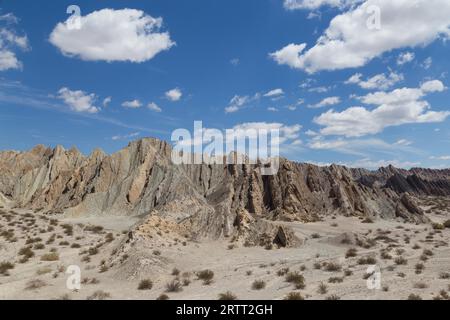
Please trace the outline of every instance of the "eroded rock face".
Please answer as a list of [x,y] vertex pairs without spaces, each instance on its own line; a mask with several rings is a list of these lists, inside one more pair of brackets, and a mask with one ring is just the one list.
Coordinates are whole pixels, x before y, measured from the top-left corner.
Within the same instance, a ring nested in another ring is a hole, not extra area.
[[[54,149],[38,146],[27,152],[0,152],[0,191],[2,202],[11,201],[17,206],[41,210],[52,213],[65,212],[70,215],[145,215],[155,212],[162,217],[187,226],[198,237],[228,237],[251,230],[260,220],[297,221],[307,222],[319,220],[321,216],[335,214],[389,218],[401,217],[412,221],[426,221],[425,216],[413,202],[412,195],[450,195],[450,170],[434,170],[414,169],[409,171],[388,167],[375,172],[359,169],[350,169],[340,166],[320,167],[308,164],[301,164],[281,159],[279,172],[273,176],[262,176],[258,167],[250,165],[174,165],[171,161],[171,146],[165,142],[155,139],[143,139],[132,143],[119,152],[109,155],[97,150],[85,157],[77,149],[65,150],[60,146]],[[277,244],[288,242],[287,231],[276,229],[269,231],[270,236],[277,237]]]

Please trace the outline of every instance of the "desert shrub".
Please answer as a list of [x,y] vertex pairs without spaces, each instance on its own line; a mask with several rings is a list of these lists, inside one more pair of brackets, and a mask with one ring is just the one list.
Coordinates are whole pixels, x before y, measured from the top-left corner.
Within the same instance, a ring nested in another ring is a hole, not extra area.
[[432,251],[428,249],[426,249],[423,251],[423,255],[425,255],[429,257],[433,256],[434,255]]
[[9,274],[8,271],[12,269],[14,269],[14,264],[10,262],[5,262],[7,261],[0,263],[0,274],[4,275],[8,275]]
[[288,272],[290,273],[286,274],[285,280],[286,282],[291,283],[295,285],[296,289],[303,289],[306,287],[305,283],[305,279],[303,275],[297,272]]
[[315,268],[313,269],[320,270],[322,267],[321,263],[317,262],[315,262],[313,266]]
[[31,247],[29,245],[28,247],[24,247],[20,249],[18,253],[19,255],[24,257],[28,259],[34,256],[35,255]]
[[104,228],[101,226],[86,226],[85,229],[85,231],[87,231],[97,234],[102,232]]
[[447,280],[450,279],[450,273],[446,272],[443,272],[439,274],[439,279],[443,279]]
[[175,267],[172,271],[172,275],[174,276],[178,276],[180,274],[180,270],[176,268]]
[[304,300],[304,298],[301,294],[301,293],[296,292],[292,292],[288,294],[284,299],[285,300]]
[[154,250],[153,253],[153,255],[158,256],[162,255],[160,254],[162,253],[158,250]]
[[161,294],[156,300],[169,300],[169,296],[165,294]]
[[74,243],[69,247],[74,248],[81,248],[81,245],[77,243]]
[[318,293],[322,295],[326,294],[328,292],[328,288],[327,285],[325,285],[322,281],[319,285],[318,289]]
[[277,271],[277,275],[280,277],[284,276],[289,272],[289,268],[283,268]]
[[72,236],[73,234],[73,226],[68,224],[65,224],[61,226],[64,230],[64,233],[68,236]]
[[377,261],[374,257],[368,256],[366,257],[362,257],[359,259],[358,260],[358,264],[361,265],[373,265],[377,263]]
[[334,294],[332,295],[331,295],[326,298],[326,300],[335,301],[340,300],[340,297]]
[[237,300],[237,299],[236,295],[235,295],[229,291],[227,291],[227,292],[219,294],[218,300],[228,301]]
[[348,277],[349,276],[353,275],[353,271],[352,271],[348,269],[347,269],[345,270],[344,271],[344,275]]
[[344,278],[340,277],[332,277],[328,279],[328,282],[331,283],[342,283],[344,280]]
[[152,289],[153,285],[153,282],[149,279],[143,279],[145,280],[141,280],[138,286],[138,290],[148,290]]
[[37,275],[42,275],[47,274],[53,271],[52,270],[50,267],[45,267],[38,269],[36,272]]
[[110,268],[106,265],[104,264],[100,266],[100,268],[99,272],[102,273],[107,272],[109,269]]
[[265,288],[266,286],[266,282],[262,280],[255,280],[252,285],[252,289],[255,290],[261,290]]
[[446,228],[443,224],[437,223],[433,223],[432,226],[434,230],[444,230]]
[[424,289],[428,288],[428,285],[426,283],[422,282],[419,282],[414,284],[414,288],[419,289]]
[[367,224],[371,224],[374,223],[373,219],[372,219],[369,217],[366,218],[360,222]]
[[41,261],[58,261],[59,259],[59,254],[55,252],[50,252],[52,253],[43,254],[45,255],[41,256]]
[[87,298],[87,300],[105,300],[112,297],[111,296],[110,293],[104,292],[106,291],[99,290],[95,292],[92,295]]
[[34,290],[39,289],[47,285],[44,281],[37,279],[33,280],[32,280],[28,282],[27,283],[25,289],[26,290]]
[[202,280],[204,284],[210,284],[212,281],[214,277],[214,272],[210,270],[202,270],[204,271],[200,271],[196,274],[199,280]]
[[336,272],[341,271],[342,267],[341,265],[335,262],[329,262],[324,265],[324,270],[328,272]]
[[406,265],[408,263],[407,259],[406,259],[403,257],[398,257],[394,259],[394,262],[398,265]]
[[105,241],[108,243],[112,242],[113,240],[114,242],[114,237],[112,233],[108,233],[105,238]]
[[450,228],[450,220],[448,220],[443,223],[443,224],[445,228]]
[[351,248],[347,250],[345,257],[347,258],[356,257],[357,255],[357,249],[353,248]]
[[320,234],[316,233],[315,233],[311,235],[312,240],[313,239],[317,239],[321,238]]
[[98,254],[98,248],[94,247],[90,248],[89,247],[88,254],[91,256]]
[[41,243],[37,243],[39,244],[35,244],[33,248],[36,250],[41,250],[45,248],[45,245]]
[[411,294],[408,296],[408,300],[422,300],[422,299],[419,295],[415,294]]
[[167,283],[166,286],[166,291],[169,292],[178,292],[182,291],[182,285],[178,280],[174,280],[172,281]]

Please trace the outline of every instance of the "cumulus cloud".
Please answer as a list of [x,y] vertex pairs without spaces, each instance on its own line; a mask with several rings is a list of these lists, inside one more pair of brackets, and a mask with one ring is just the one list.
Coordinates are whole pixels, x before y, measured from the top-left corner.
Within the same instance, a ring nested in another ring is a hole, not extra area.
[[[23,51],[29,50],[29,45],[27,36],[21,36],[17,34],[15,30],[10,27],[11,24],[16,24],[19,20],[11,13],[0,16],[0,71],[4,71],[12,69],[22,69],[22,64],[17,57],[15,50],[17,48]],[[2,26],[5,22],[8,26]]]
[[58,98],[64,101],[65,104],[72,110],[76,112],[85,113],[97,113],[100,109],[94,106],[94,104],[97,98],[95,94],[88,94],[83,91],[79,90],[74,91],[64,87],[58,91]]
[[437,92],[441,92],[446,89],[442,82],[438,80],[432,80],[422,84],[420,88],[405,88],[397,89],[391,92],[378,92],[369,94],[358,99],[365,104],[377,106],[372,110],[359,106],[352,107],[340,112],[330,110],[315,118],[314,122],[324,127],[320,132],[323,135],[340,135],[348,137],[358,137],[370,134],[376,134],[382,132],[386,127],[397,126],[405,124],[442,122],[450,115],[450,111],[431,111],[429,103],[423,100],[423,97],[430,93]]
[[147,107],[149,109],[156,112],[162,112],[162,110],[156,103],[152,102],[148,104]]
[[412,52],[404,52],[399,55],[397,59],[397,64],[399,65],[403,65],[413,61],[415,57],[415,54]]
[[[323,70],[334,70],[359,67],[363,66],[373,59],[380,56],[384,53],[396,49],[411,47],[424,46],[439,38],[448,38],[450,34],[450,2],[446,0],[418,0],[414,1],[406,0],[367,0],[362,4],[337,16],[331,21],[329,26],[313,47],[306,51],[307,43],[298,44],[292,43],[270,55],[278,64],[304,70],[309,73],[313,73]],[[368,22],[372,21],[373,11],[375,7],[380,9],[381,15],[381,28],[368,27]]]
[[134,109],[142,107],[142,103],[138,100],[137,99],[135,100],[122,102],[122,106],[126,108],[130,108]]
[[284,91],[282,89],[278,88],[279,89],[274,89],[270,91],[265,94],[264,93],[264,97],[271,97],[269,98],[277,97],[283,95],[284,95]]
[[88,61],[126,61],[140,63],[151,59],[160,52],[170,49],[175,44],[171,39],[169,33],[160,31],[163,23],[162,18],[154,18],[140,10],[130,9],[115,10],[111,9],[103,9],[80,17],[80,27],[74,26],[73,17],[62,23],[58,23],[50,35],[50,42],[58,48],[65,56],[76,57]]
[[307,107],[312,108],[321,108],[323,107],[335,105],[340,103],[341,101],[340,97],[334,96],[332,97],[328,97],[324,99],[318,103],[314,105],[310,105]]
[[174,102],[179,101],[182,97],[183,94],[179,88],[175,88],[175,89],[170,90],[165,93],[166,98],[171,101]]
[[386,76],[385,74],[379,74],[372,77],[366,80],[362,80],[362,74],[358,73],[349,78],[345,83],[348,84],[355,84],[359,86],[364,89],[373,89],[384,90],[388,89],[393,86],[399,82],[404,80],[404,76],[402,74],[398,74],[394,72],[390,72],[390,74]]

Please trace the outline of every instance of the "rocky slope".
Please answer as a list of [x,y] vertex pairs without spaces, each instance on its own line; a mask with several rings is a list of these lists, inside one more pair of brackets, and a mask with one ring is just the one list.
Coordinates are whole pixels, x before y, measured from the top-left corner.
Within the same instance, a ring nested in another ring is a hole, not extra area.
[[[108,156],[98,149],[86,158],[77,149],[65,150],[60,146],[53,149],[38,145],[28,152],[0,151],[0,204],[10,202],[19,207],[23,207],[50,213],[64,213],[75,216],[86,215],[154,215],[173,221],[188,228],[195,236],[214,238],[244,235],[248,237],[252,228],[265,229],[260,222],[266,220],[285,220],[314,221],[325,215],[338,214],[349,216],[392,218],[399,217],[416,222],[424,222],[428,220],[413,198],[421,195],[450,196],[450,170],[427,170],[423,169],[401,170],[391,167],[381,169],[375,172],[338,166],[320,167],[308,164],[301,164],[281,159],[279,174],[272,176],[262,176],[258,167],[250,165],[189,165],[177,166],[171,163],[171,146],[165,142],[154,139],[143,139],[131,143],[121,151]],[[278,239],[289,237],[283,229],[271,228],[272,235]]]

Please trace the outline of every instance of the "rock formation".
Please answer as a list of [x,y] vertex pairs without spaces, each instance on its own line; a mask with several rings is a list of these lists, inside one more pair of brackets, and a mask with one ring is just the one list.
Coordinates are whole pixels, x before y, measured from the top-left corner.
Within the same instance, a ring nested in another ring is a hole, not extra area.
[[64,213],[75,216],[86,215],[130,215],[139,216],[154,215],[187,226],[195,236],[214,238],[247,235],[256,226],[268,234],[279,246],[289,241],[288,231],[273,225],[270,227],[259,225],[265,221],[315,221],[326,215],[337,214],[352,216],[390,218],[400,217],[408,221],[425,222],[426,218],[415,202],[412,196],[450,196],[450,170],[428,170],[422,169],[402,170],[390,167],[374,171],[355,169],[334,165],[327,167],[296,163],[281,158],[279,172],[273,176],[262,176],[258,167],[251,165],[174,165],[171,161],[171,146],[165,142],[154,139],[143,139],[131,143],[119,152],[109,155],[97,150],[85,157],[77,149],[65,150],[60,146],[53,149],[38,145],[28,152],[0,151],[0,199],[2,203],[10,202],[19,207],[23,207],[50,213]]

